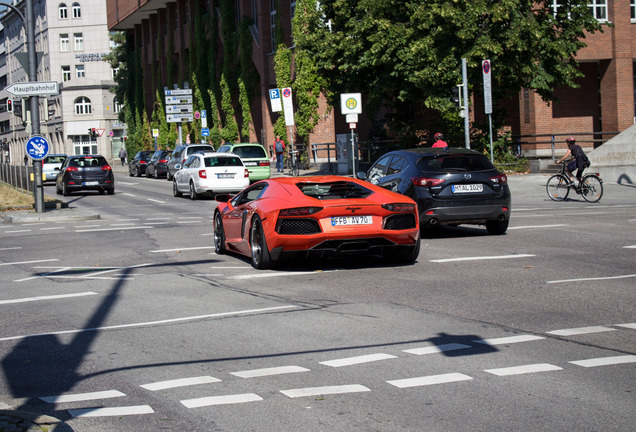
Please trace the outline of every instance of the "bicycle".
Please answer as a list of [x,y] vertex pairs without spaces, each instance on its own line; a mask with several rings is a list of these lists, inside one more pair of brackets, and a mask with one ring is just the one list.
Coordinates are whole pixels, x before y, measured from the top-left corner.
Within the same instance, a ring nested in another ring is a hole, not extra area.
[[290,149],[289,153],[289,157],[286,158],[286,168],[288,168],[289,169],[292,176],[299,176],[299,163],[296,154],[300,151],[296,150],[292,150]]
[[574,189],[576,193],[581,195],[587,202],[598,202],[601,198],[603,194],[603,189],[602,180],[599,176],[599,173],[584,174],[578,184],[579,185],[569,184],[569,179],[566,173],[566,164],[561,162],[561,173],[553,175],[548,180],[546,187],[547,194],[554,201],[564,201],[568,196],[570,189]]

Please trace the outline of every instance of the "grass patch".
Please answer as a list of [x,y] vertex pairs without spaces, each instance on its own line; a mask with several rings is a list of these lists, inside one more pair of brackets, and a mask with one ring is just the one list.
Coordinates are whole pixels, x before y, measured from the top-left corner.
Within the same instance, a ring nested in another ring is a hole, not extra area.
[[[6,183],[0,182],[0,211],[3,211],[17,209],[34,208],[35,200],[34,196],[32,192],[26,192],[21,189],[13,188]],[[44,199],[45,207],[54,206],[62,203],[62,201],[48,197],[45,194]]]

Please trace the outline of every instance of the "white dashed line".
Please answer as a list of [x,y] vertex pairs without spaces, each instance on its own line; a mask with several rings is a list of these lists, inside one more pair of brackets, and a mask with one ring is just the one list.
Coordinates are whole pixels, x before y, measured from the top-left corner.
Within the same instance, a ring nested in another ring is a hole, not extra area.
[[135,226],[133,227],[128,227],[106,228],[97,229],[81,230],[77,230],[75,231],[76,233],[93,232],[116,231],[126,230],[141,229],[151,229],[154,227],[152,226]]
[[365,392],[371,391],[370,389],[364,386],[355,384],[357,385],[328,386],[282,390],[279,392],[291,398],[309,397],[326,395]]
[[261,397],[253,393],[247,393],[245,394],[218,396],[207,397],[184,400],[180,401],[186,408],[195,408],[208,406],[232,404],[254,402],[263,400]]
[[154,413],[154,411],[149,405],[138,405],[140,406],[118,407],[101,408],[83,409],[70,409],[68,411],[71,416],[76,418],[81,417],[95,417],[114,416],[137,415]]
[[575,361],[570,361],[569,363],[588,368],[591,367],[605,366],[619,364],[632,363],[636,363],[636,355],[625,355],[623,356],[616,356],[583,360]]
[[535,364],[520,366],[502,368],[490,369],[484,371],[498,376],[505,376],[525,374],[554,371],[562,370],[562,368],[558,366],[553,365],[546,363],[542,363],[538,364]]
[[175,252],[193,250],[213,249],[215,247],[213,246],[204,246],[200,247],[196,247],[176,248],[170,249],[156,250],[152,250],[148,252],[152,253],[156,253]]
[[429,262],[438,263],[442,263],[464,261],[489,260],[509,259],[518,258],[523,258],[534,257],[534,254],[518,254],[516,255],[487,256],[462,257],[442,259],[429,260]]
[[632,278],[636,277],[636,274],[627,274],[629,275],[612,276],[604,277],[584,278],[574,279],[558,280],[548,281],[545,283],[552,284],[560,283],[577,282],[588,281],[611,280],[628,278]]
[[424,386],[471,380],[474,378],[460,373],[448,373],[450,374],[445,374],[411,378],[387,381],[387,383],[399,388],[406,388]]
[[250,378],[267,376],[287,374],[292,373],[308,372],[311,370],[302,367],[296,366],[284,366],[280,367],[276,367],[259,369],[251,370],[240,371],[231,373],[232,375],[243,378]]
[[126,396],[126,394],[116,390],[107,390],[109,391],[104,391],[84,393],[69,394],[65,395],[61,395],[42,397],[38,398],[43,401],[49,403],[60,403],[75,402],[105,399],[120,397]]
[[588,327],[574,328],[568,329],[564,329],[545,332],[548,334],[559,336],[570,336],[586,334],[612,331],[616,331],[616,329],[600,326],[592,326]]
[[508,227],[508,230],[523,229],[542,229],[547,228],[564,227],[569,226],[566,224],[555,224],[551,225],[534,225],[524,226],[512,227]]
[[23,261],[18,262],[14,262],[0,263],[0,266],[16,265],[27,264],[31,264],[38,263],[56,261],[60,261],[57,259],[45,259],[43,260]]
[[10,304],[28,302],[47,300],[52,300],[70,298],[76,297],[94,295],[98,294],[95,292],[85,292],[83,293],[79,293],[60,295],[43,296],[22,298],[18,299],[6,300],[0,300],[0,305],[6,304]]
[[472,342],[490,345],[497,345],[517,343],[546,339],[544,337],[532,335],[520,335],[518,336],[512,336],[508,337],[485,339],[475,340]]
[[[257,279],[262,278],[277,277],[299,275],[305,275],[316,274],[316,271],[300,271],[296,272],[292,271],[291,272],[277,271],[278,272],[262,273],[258,273],[243,275],[231,276],[227,279],[241,280],[248,279]],[[322,271],[322,273],[327,273],[327,271]]]
[[444,344],[437,346],[432,346],[412,349],[404,350],[402,351],[410,354],[419,355],[433,354],[438,353],[457,350],[466,349],[472,348],[472,346],[462,344],[454,343]]
[[380,353],[372,354],[360,356],[339,359],[320,362],[319,363],[327,366],[334,367],[339,367],[348,366],[378,361],[397,358],[396,356]]
[[154,391],[163,390],[168,389],[187,386],[204,384],[221,382],[221,380],[217,378],[210,376],[202,376],[198,377],[194,377],[177,379],[146,384],[139,386],[147,390]]
[[632,329],[636,329],[636,323],[625,323],[623,324],[616,324],[616,326],[626,328]]

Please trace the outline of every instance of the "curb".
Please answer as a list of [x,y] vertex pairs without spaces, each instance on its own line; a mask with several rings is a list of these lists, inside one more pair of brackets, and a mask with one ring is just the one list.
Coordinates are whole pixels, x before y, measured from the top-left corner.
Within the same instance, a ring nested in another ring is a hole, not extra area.
[[50,210],[40,213],[38,213],[32,210],[26,210],[8,211],[0,213],[0,217],[7,223],[24,223],[47,222],[58,222],[75,221],[100,219],[100,214],[95,212],[85,210],[81,210],[73,208],[62,208],[60,209]]
[[62,421],[54,417],[33,413],[21,411],[0,410],[0,432],[4,431],[37,432],[49,431],[62,432],[74,432],[71,428]]

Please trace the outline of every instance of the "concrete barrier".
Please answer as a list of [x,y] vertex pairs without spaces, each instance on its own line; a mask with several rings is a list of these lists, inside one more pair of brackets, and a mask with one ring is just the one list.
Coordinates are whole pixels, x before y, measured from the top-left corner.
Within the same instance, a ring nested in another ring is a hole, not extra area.
[[616,182],[620,184],[625,184],[632,185],[636,184],[636,125],[634,125],[587,154],[591,162],[588,172],[599,172],[601,177],[605,181]]

